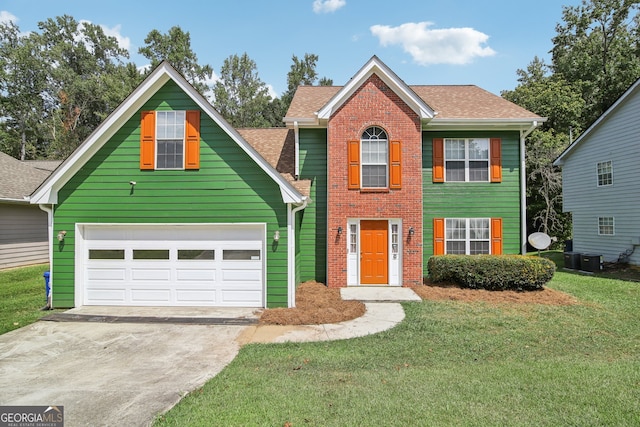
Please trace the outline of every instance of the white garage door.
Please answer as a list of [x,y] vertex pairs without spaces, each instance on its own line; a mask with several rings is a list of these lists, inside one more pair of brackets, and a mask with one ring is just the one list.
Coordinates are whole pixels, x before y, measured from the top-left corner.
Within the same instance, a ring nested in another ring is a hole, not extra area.
[[264,224],[204,225],[92,225],[79,226],[80,234],[76,251],[76,260],[82,263],[81,289],[76,285],[76,292],[83,292],[79,299],[83,305],[168,306],[264,307],[264,242],[265,228]]

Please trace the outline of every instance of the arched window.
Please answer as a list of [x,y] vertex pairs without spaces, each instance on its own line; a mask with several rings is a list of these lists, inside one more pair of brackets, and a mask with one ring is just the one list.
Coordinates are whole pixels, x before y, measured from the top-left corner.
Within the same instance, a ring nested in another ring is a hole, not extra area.
[[373,126],[366,129],[363,133],[361,139],[361,164],[362,188],[388,188],[388,166],[389,158],[387,134],[381,127]]

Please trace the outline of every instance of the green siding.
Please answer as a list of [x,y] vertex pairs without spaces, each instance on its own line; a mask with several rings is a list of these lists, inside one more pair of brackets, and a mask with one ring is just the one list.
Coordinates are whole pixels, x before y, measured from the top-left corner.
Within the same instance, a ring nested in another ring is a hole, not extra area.
[[[503,254],[520,254],[520,182],[519,137],[518,132],[453,132],[423,132],[423,207],[424,229],[424,250],[423,255],[425,272],[428,258],[433,255],[433,218],[448,217],[473,218],[478,217],[499,217],[503,219]],[[502,138],[502,183],[432,183],[432,142],[433,138]]]
[[[266,275],[267,287],[266,303],[268,307],[287,306],[287,208],[282,199],[279,187],[220,127],[205,114],[201,114],[200,170],[180,171],[140,171],[139,166],[140,110],[197,110],[198,106],[171,81],[162,87],[82,168],[59,192],[59,203],[55,210],[55,231],[68,230],[64,244],[54,249],[54,304],[58,307],[70,307],[74,305],[74,245],[75,222],[103,223],[223,223],[242,222],[267,223]],[[270,239],[275,230],[280,230],[280,242],[272,246]],[[128,182],[132,180],[138,182],[133,191]]]
[[298,232],[299,245],[297,246],[298,270],[296,278],[298,282],[310,280],[316,280],[326,284],[327,228],[327,133],[325,129],[301,129],[299,137],[300,147],[300,178],[312,180],[311,192],[310,196],[312,203],[298,214],[300,228]]

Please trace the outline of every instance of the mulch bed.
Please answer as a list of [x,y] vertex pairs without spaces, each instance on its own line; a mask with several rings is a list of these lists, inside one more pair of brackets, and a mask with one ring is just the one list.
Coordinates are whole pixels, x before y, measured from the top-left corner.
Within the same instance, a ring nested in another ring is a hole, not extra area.
[[[296,308],[278,308],[264,310],[259,320],[259,324],[284,325],[303,325],[335,323],[353,319],[362,316],[366,310],[363,302],[342,300],[339,288],[329,288],[320,282],[310,281],[299,285],[296,291]],[[513,291],[492,291],[461,288],[454,284],[434,284],[426,280],[424,285],[411,288],[424,300],[447,300],[472,302],[480,301],[492,304],[509,303],[558,305],[563,306],[577,304],[578,300],[570,295],[551,289],[546,288],[542,290],[521,292]]]

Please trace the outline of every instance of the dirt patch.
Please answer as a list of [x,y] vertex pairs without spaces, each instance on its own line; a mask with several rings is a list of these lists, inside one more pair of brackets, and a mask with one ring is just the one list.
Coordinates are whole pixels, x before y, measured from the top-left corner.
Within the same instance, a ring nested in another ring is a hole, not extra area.
[[310,281],[299,285],[296,291],[296,308],[278,308],[265,310],[260,317],[259,324],[290,325],[303,325],[333,323],[349,320],[362,316],[365,312],[365,306],[361,301],[342,300],[339,288],[329,288],[321,283]]
[[466,301],[470,302],[477,301],[481,301],[491,303],[512,303],[535,304],[558,305],[570,305],[577,304],[578,300],[571,295],[555,290],[547,288],[535,291],[491,291],[479,289],[474,289],[462,288],[456,284],[442,283],[435,283],[425,280],[425,284],[421,286],[411,287],[423,300],[443,300]]

